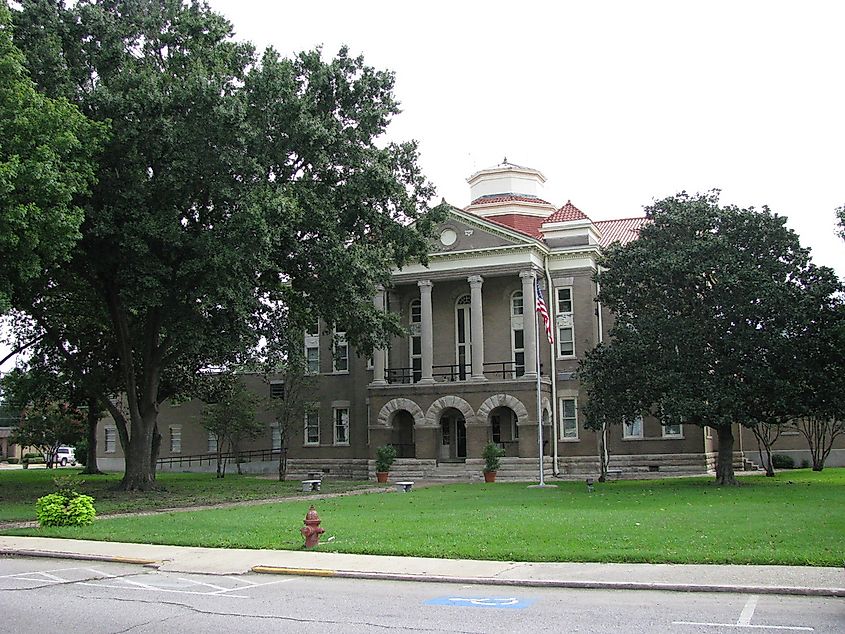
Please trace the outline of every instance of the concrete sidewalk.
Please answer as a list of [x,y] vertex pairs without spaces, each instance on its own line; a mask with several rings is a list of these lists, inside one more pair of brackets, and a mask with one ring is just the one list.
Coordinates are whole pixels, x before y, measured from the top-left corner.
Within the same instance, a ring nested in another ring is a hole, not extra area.
[[828,567],[710,565],[565,563],[530,563],[358,555],[309,551],[221,549],[26,537],[0,536],[0,556],[47,557],[130,563],[152,566],[164,571],[206,574],[243,574],[248,572],[411,581],[435,581],[466,584],[578,588],[660,590],[694,592],[721,592],[845,597],[845,569]]

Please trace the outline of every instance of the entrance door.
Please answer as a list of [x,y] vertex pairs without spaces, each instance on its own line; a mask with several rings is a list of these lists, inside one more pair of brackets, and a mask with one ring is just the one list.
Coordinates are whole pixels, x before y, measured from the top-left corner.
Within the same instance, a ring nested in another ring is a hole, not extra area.
[[455,438],[456,436],[456,457],[461,458],[466,458],[467,454],[466,447],[466,430],[465,421],[462,416],[460,419],[455,421],[456,431]]
[[440,421],[440,448],[438,456],[441,461],[456,460],[462,460],[466,458],[466,431],[465,420],[461,414],[456,410],[452,410],[452,413],[442,415]]

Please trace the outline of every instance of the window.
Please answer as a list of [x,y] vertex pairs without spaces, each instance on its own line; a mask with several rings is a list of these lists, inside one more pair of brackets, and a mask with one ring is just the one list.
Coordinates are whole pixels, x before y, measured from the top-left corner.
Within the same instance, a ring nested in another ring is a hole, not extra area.
[[105,435],[104,439],[105,451],[107,453],[114,453],[116,450],[116,428],[105,427],[104,429]]
[[421,300],[416,299],[411,302],[410,307],[409,329],[410,333],[409,346],[410,353],[411,381],[416,384],[421,378],[422,363],[421,324]]
[[514,365],[514,376],[519,377],[525,375],[525,348],[523,324],[523,312],[524,308],[522,291],[515,291],[511,296],[510,309],[511,307],[511,331],[512,353],[512,361]]
[[681,424],[663,424],[662,427],[662,433],[663,437],[681,437],[683,436]]
[[217,453],[218,449],[218,440],[216,435],[210,432],[209,431],[207,438],[207,453]]
[[339,445],[349,445],[349,408],[336,408],[334,411],[334,444]]
[[562,398],[560,401],[561,431],[560,436],[564,439],[578,439],[577,409],[577,400],[574,398]]
[[571,287],[556,288],[556,315],[558,335],[558,357],[575,356],[574,341],[574,335],[573,312],[572,291]]
[[305,347],[305,355],[307,371],[310,374],[318,374],[320,370],[319,345],[319,325],[317,321],[307,327],[304,339]]
[[279,399],[284,400],[285,396],[285,385],[283,381],[271,381],[270,386],[270,395],[272,399]]
[[623,438],[643,438],[644,434],[643,417],[639,415],[634,418],[635,419],[625,421],[623,425]]
[[271,426],[271,451],[278,451],[282,449],[282,445],[281,428],[278,424],[274,424],[276,425]]
[[319,445],[319,416],[317,410],[313,410],[305,412],[305,445]]
[[491,422],[492,442],[497,444],[501,444],[501,421],[499,415],[491,416]]
[[333,362],[333,372],[340,373],[349,373],[349,349],[345,337],[345,332],[341,332],[335,331]]
[[182,435],[181,426],[172,426],[169,428],[170,436],[170,453],[181,453],[181,440]]
[[467,379],[468,370],[471,368],[471,345],[472,341],[471,322],[471,296],[469,294],[459,297],[456,303],[456,363],[458,367],[458,374],[457,378],[462,381]]

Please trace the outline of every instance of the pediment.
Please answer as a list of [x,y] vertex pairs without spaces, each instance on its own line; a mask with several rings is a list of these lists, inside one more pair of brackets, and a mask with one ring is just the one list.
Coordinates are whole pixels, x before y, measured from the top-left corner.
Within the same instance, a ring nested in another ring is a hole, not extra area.
[[511,247],[536,245],[538,241],[528,236],[502,225],[462,211],[453,209],[448,212],[447,219],[438,225],[433,235],[431,255],[460,252],[493,250]]

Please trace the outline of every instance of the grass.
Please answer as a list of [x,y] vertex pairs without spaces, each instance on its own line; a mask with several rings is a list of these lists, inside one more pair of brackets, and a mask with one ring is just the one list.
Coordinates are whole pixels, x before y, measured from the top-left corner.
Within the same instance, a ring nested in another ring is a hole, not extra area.
[[[525,561],[566,561],[765,564],[841,566],[845,549],[845,469],[828,469],[821,473],[801,470],[780,473],[774,480],[759,476],[744,477],[740,488],[718,488],[707,478],[627,481],[599,484],[591,495],[582,482],[563,482],[555,489],[527,489],[524,483],[460,484],[417,489],[409,494],[388,493],[325,499],[316,503],[326,532],[319,550],[352,553]],[[309,502],[302,500],[265,505],[103,520],[90,527],[4,531],[9,534],[218,547],[301,549],[302,541],[299,531]]]
[[[156,475],[159,490],[141,493],[128,493],[116,490],[123,474],[87,475],[78,476],[85,482],[78,490],[94,497],[98,515],[217,504],[247,500],[260,500],[302,496],[300,481],[279,482],[273,479],[245,475],[229,474],[220,480],[212,473],[184,473],[162,472]],[[38,497],[54,491],[53,476],[79,475],[79,469],[56,469],[0,470],[0,522],[35,520],[34,503]],[[324,480],[323,492],[338,492],[372,486],[374,483]]]

